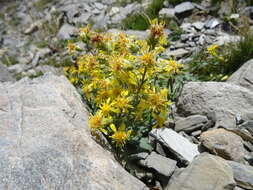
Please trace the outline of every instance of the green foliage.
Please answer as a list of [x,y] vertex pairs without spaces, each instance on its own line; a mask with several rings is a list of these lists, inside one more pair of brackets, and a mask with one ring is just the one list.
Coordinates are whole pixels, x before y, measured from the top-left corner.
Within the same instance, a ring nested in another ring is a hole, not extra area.
[[228,46],[227,48],[228,52],[224,55],[227,57],[227,62],[226,73],[230,74],[231,73],[235,72],[242,64],[249,60],[253,58],[253,32],[246,34],[239,42]]
[[29,76],[29,78],[33,79],[34,78],[40,77],[41,76],[45,74],[41,71],[37,73]]
[[[168,0],[169,3],[173,5],[175,5],[179,4],[183,2],[185,2],[185,0]],[[198,3],[202,1],[200,0],[193,0],[190,2],[195,2]]]
[[175,41],[179,40],[181,35],[185,33],[184,32],[183,29],[179,27],[176,23],[170,22],[168,27],[172,32],[169,37],[169,38],[171,41]]
[[130,37],[125,34],[115,34],[105,33],[101,34],[93,31],[88,27],[80,28],[80,41],[86,44],[87,49],[84,54],[79,52],[85,51],[70,41],[68,47],[70,54],[76,58],[76,62],[71,66],[64,69],[67,77],[77,88],[82,89],[84,97],[91,110],[91,115],[89,119],[89,125],[93,133],[102,132],[108,139],[113,144],[120,149],[124,147],[127,142],[143,150],[151,151],[152,147],[148,143],[146,137],[151,129],[155,127],[163,127],[168,115],[169,107],[171,103],[168,97],[168,87],[170,84],[170,92],[176,94],[179,87],[173,86],[173,78],[179,74],[182,67],[182,65],[171,59],[165,59],[159,56],[166,50],[162,47],[168,42],[164,33],[164,24],[155,19],[150,24],[150,34],[148,38],[144,40],[140,40]]
[[8,66],[14,65],[18,63],[18,62],[15,56],[13,56],[3,55],[1,59],[0,57],[0,62],[5,65]]
[[253,36],[252,31],[241,37],[241,39],[239,42],[227,44],[222,47],[217,47],[212,50],[212,47],[207,50],[203,50],[193,57],[193,59],[189,64],[188,62],[189,68],[189,72],[193,74],[197,79],[205,81],[211,80],[220,81],[224,80],[230,75],[234,72],[243,64],[247,61],[253,58]]
[[163,6],[163,4],[164,0],[153,0],[152,2],[146,10],[142,13],[132,15],[128,17],[123,21],[122,26],[125,29],[141,30],[145,30],[149,28],[150,25],[149,20],[150,19],[154,19],[158,17],[158,14],[161,9]]
[[42,11],[47,7],[50,2],[52,2],[52,0],[39,0],[33,4],[37,11]]
[[140,3],[143,1],[141,0],[119,0],[114,4],[117,6],[123,6],[123,7],[131,3],[137,2]]

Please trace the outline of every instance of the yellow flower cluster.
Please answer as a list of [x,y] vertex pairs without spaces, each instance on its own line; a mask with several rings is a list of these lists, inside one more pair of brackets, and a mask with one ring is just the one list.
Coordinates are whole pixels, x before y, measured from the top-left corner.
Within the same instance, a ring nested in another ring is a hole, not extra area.
[[215,44],[212,45],[207,48],[208,53],[212,56],[218,60],[223,62],[224,60],[224,58],[218,55],[218,50],[219,46]]
[[[166,38],[163,31],[164,24],[156,20],[151,22],[150,38],[144,40],[140,40],[122,33],[116,34],[106,33],[102,34],[92,31],[89,26],[80,29],[80,40],[87,45],[88,52],[78,56],[76,62],[73,66],[64,68],[65,74],[73,84],[82,89],[85,98],[94,113],[90,116],[89,125],[92,131],[101,131],[114,143],[119,147],[123,147],[131,137],[137,135],[138,127],[145,125],[151,130],[154,127],[162,127],[166,119],[171,102],[167,99],[168,95],[168,91],[165,86],[160,85],[160,80],[169,78],[179,73],[182,65],[173,60],[167,60],[163,59],[159,56],[164,50],[163,46]],[[71,54],[75,51],[79,50],[71,43],[67,46]]]

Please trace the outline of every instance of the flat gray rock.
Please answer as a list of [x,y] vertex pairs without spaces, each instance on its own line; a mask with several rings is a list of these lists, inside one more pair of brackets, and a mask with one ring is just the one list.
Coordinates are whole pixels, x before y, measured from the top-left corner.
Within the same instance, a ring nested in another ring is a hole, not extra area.
[[184,2],[180,4],[179,3],[176,7],[175,5],[175,12],[176,14],[180,14],[191,11],[195,8],[193,4],[190,2]]
[[185,117],[187,116],[199,114],[202,115],[214,115],[214,120],[216,120],[216,127],[221,126],[227,128],[236,126],[235,118],[238,113],[245,116],[249,115],[253,113],[253,92],[250,90],[240,86],[228,83],[220,82],[190,82],[184,85],[182,92],[177,103],[178,113]]
[[236,162],[230,161],[229,160],[229,164],[232,168],[234,174],[234,178],[237,183],[237,185],[241,187],[249,190],[253,190],[253,167],[241,164]]
[[180,172],[177,176],[171,179],[168,186],[164,190],[234,190],[235,184],[233,177],[233,172],[230,166],[226,162],[225,160],[219,157],[205,153],[195,158],[193,162],[185,169]]
[[186,118],[180,119],[179,120],[175,122],[175,131],[179,132],[180,131],[190,132],[193,131],[200,129],[204,126],[208,124],[208,120],[206,116],[198,115],[194,115]]
[[151,152],[151,153],[145,160],[141,160],[140,163],[145,167],[153,170],[157,173],[166,177],[170,177],[173,173],[175,171],[177,162],[173,160],[166,157],[160,155],[155,152]]
[[108,151],[105,150],[92,139],[87,125],[88,115],[84,105],[81,100],[80,96],[74,88],[65,77],[58,77],[51,74],[47,74],[42,77],[32,80],[26,78],[14,83],[0,83],[0,185],[0,189],[11,189],[15,190],[34,189],[55,189],[68,190],[72,189],[95,190],[133,190],[141,190],[145,188],[144,184],[125,171]]
[[166,128],[163,128],[159,129],[153,129],[150,133],[150,135],[160,142],[176,155],[179,159],[184,161],[191,162],[195,156],[196,156],[199,154],[198,147],[197,145],[192,143],[187,139],[171,129]]
[[174,18],[175,16],[175,9],[171,8],[164,8],[160,10],[159,13],[159,17],[162,18],[168,18],[166,19],[170,18]]

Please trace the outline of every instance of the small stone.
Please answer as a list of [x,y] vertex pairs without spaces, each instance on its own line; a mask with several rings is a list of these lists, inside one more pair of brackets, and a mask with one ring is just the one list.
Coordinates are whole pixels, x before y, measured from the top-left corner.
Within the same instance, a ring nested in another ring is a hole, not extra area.
[[231,16],[230,14],[230,19],[235,19],[235,20],[239,19],[240,15],[238,14],[232,14]]
[[234,175],[234,178],[237,183],[237,185],[241,187],[249,190],[253,190],[253,167],[241,164],[236,162],[230,161],[228,161],[228,163],[231,167],[233,171]]
[[184,49],[176,49],[178,50],[169,51],[171,50],[167,51],[166,50],[166,55],[171,57],[180,58],[181,58],[189,54],[189,51],[188,51]]
[[208,118],[206,116],[198,115],[195,115],[176,121],[175,126],[175,131],[179,132],[180,131],[190,132],[196,130],[200,129],[205,126],[204,125],[208,124]]
[[24,34],[28,35],[37,31],[38,30],[40,25],[41,25],[41,21],[37,21],[37,22],[31,24],[24,32]]
[[193,132],[192,131],[191,136],[197,137],[201,135],[202,131],[200,130],[198,130]]
[[211,29],[215,28],[216,27],[220,24],[219,20],[215,18],[211,19],[207,21],[206,20],[205,26],[206,28]]
[[200,30],[202,30],[203,29],[205,24],[202,22],[199,21],[192,24],[192,25],[195,29]]
[[150,152],[152,153],[144,160],[142,160],[141,159],[140,164],[147,168],[155,170],[157,173],[162,175],[166,177],[170,177],[173,173],[175,171],[177,162],[173,160],[160,155],[154,152]]
[[142,153],[133,154],[132,153],[129,157],[130,160],[143,160],[147,158],[149,154],[146,152],[140,152]]
[[178,159],[182,161],[191,162],[195,156],[196,156],[199,154],[198,147],[197,145],[192,143],[187,139],[174,131],[171,129],[166,128],[162,128],[160,129],[154,129],[150,132],[150,136],[155,138],[155,139],[161,143],[171,151]]
[[110,13],[109,11],[109,16],[112,16],[120,12],[120,11],[119,7],[112,7]]
[[94,5],[97,9],[101,10],[105,7],[102,3],[96,2],[95,1]]
[[159,15],[160,18],[166,18],[164,19],[174,18],[175,16],[175,10],[172,8],[164,8],[160,10]]
[[175,13],[177,14],[181,14],[191,11],[195,8],[193,4],[190,2],[184,2],[176,6],[175,7]]
[[239,128],[248,130],[251,134],[253,137],[253,120],[248,120],[250,121],[247,121],[237,127]]

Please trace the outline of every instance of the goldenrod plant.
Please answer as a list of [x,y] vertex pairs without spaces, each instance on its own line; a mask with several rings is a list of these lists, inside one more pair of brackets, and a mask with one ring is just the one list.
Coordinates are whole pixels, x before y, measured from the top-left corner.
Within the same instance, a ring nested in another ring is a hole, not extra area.
[[173,77],[180,73],[182,65],[171,59],[167,60],[159,57],[165,50],[163,46],[166,45],[167,41],[164,31],[164,24],[156,19],[150,22],[150,33],[148,38],[144,40],[137,39],[133,36],[129,36],[123,33],[116,34],[108,33],[98,33],[94,31],[88,26],[80,29],[79,36],[79,40],[86,44],[86,50],[80,49],[74,42],[69,42],[67,46],[70,54],[76,58],[76,62],[72,66],[64,68],[66,75],[69,79],[76,87],[81,88],[86,101],[91,109],[91,114],[89,119],[89,123],[92,133],[101,132],[118,148],[123,148],[128,142],[132,142],[141,138],[143,134],[148,132],[155,127],[163,127],[166,120],[171,102],[168,98],[168,88],[167,90],[168,79]]

